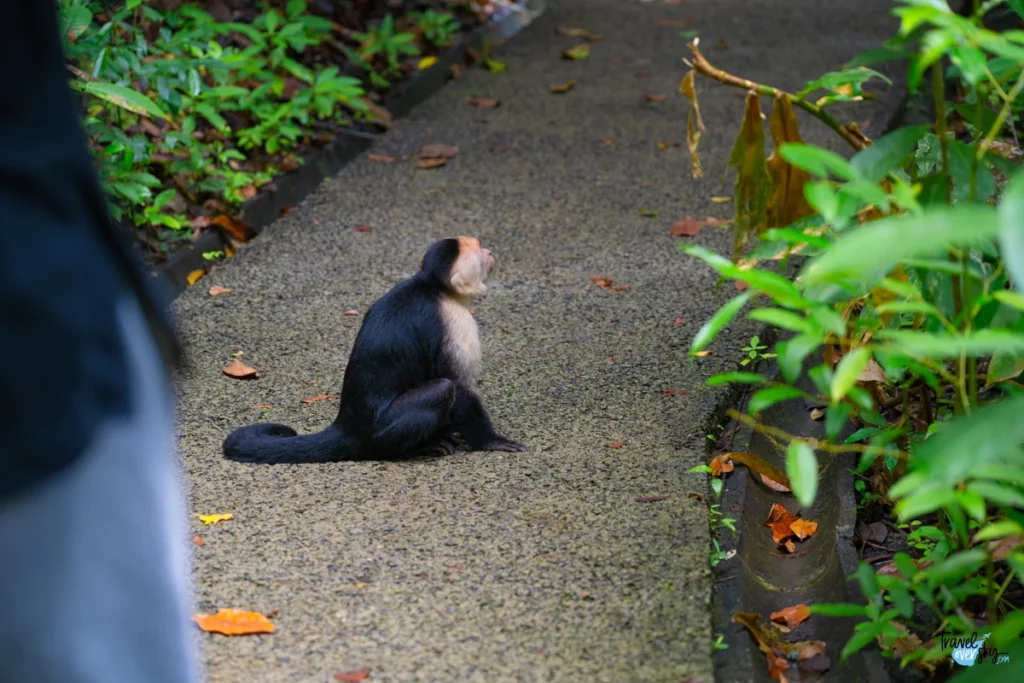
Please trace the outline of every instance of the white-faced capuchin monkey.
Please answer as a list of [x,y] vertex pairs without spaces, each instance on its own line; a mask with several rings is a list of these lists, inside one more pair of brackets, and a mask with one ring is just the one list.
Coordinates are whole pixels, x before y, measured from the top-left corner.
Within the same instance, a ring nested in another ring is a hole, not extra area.
[[301,436],[284,424],[254,424],[237,429],[227,437],[222,447],[229,460],[259,463],[298,463],[390,459],[422,453],[447,454],[455,452],[454,433],[460,434],[472,450],[522,452],[529,448],[496,433],[477,387],[482,371],[481,352],[477,326],[467,306],[471,298],[485,293],[485,280],[494,267],[494,256],[473,236],[444,239],[430,246],[417,273],[389,291],[368,309],[356,338],[344,376],[338,416],[332,424],[320,432]]

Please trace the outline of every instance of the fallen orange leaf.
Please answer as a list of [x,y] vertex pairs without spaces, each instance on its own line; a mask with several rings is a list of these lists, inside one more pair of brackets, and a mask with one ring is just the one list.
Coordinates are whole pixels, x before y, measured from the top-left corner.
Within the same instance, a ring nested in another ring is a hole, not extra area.
[[791,492],[791,489],[779,482],[763,474],[760,474],[761,479],[764,484],[776,492],[787,493]]
[[592,596],[590,592],[586,591],[585,591],[580,594],[580,599],[587,600],[591,600]]
[[299,401],[304,404],[308,404],[318,402],[323,400],[336,399],[340,398],[340,394],[325,394],[316,396],[303,398]]
[[699,235],[701,230],[707,223],[695,220],[688,216],[673,223],[670,234],[674,236],[695,236]]
[[798,519],[789,524],[792,531],[801,541],[814,535],[818,527],[818,523],[813,521]]
[[731,472],[734,470],[735,466],[727,454],[723,454],[714,457],[709,465],[712,471],[712,476],[721,476],[721,474]]
[[678,317],[673,321],[673,325],[676,326],[684,324],[687,322],[687,319],[682,317]]
[[773,653],[766,655],[770,677],[774,679],[780,679],[782,672],[788,669],[790,665],[789,661],[786,658],[778,656]]
[[795,544],[792,540],[788,540],[783,544],[787,552],[791,554],[795,552],[796,548]]
[[626,441],[619,441],[607,444],[607,448],[612,449],[617,449],[621,448],[626,445]]
[[355,231],[360,232],[367,233],[372,232],[372,227],[365,224],[355,225]]
[[802,603],[771,613],[770,617],[771,621],[785,625],[791,629],[795,628],[806,620],[812,615],[807,605]]
[[417,167],[423,169],[430,169],[439,167],[445,165],[448,159],[441,157],[435,158],[423,158],[418,160],[416,164]]
[[395,161],[395,157],[387,155],[374,153],[368,153],[368,158],[371,162],[378,163],[389,163]]
[[219,633],[225,635],[240,635],[266,633],[274,633],[274,625],[265,615],[255,612],[251,612],[232,609],[221,609],[216,615],[198,614],[192,617],[203,631],[213,633]]
[[197,269],[190,272],[187,276],[186,280],[189,286],[193,285],[206,274],[203,269]]
[[371,668],[365,667],[355,671],[344,673],[335,674],[335,679],[347,683],[358,683],[368,678],[371,672]]
[[264,410],[273,408],[272,407],[272,406],[265,404],[256,404],[252,407],[254,408]]
[[231,377],[238,379],[258,379],[260,375],[257,370],[250,367],[235,359],[228,366],[223,369],[223,373]]
[[420,159],[429,159],[442,158],[446,159],[455,157],[459,150],[457,146],[453,146],[440,144],[430,144],[422,147],[420,151]]
[[743,465],[765,477],[773,480],[778,484],[788,487],[789,481],[785,473],[772,465],[765,460],[750,452],[730,452],[723,455],[736,462]]
[[209,292],[210,296],[217,296],[229,293],[233,291],[229,288],[222,287],[215,285],[211,286]]
[[248,200],[257,194],[257,189],[254,185],[250,184],[243,187],[238,191],[244,200]]
[[476,98],[472,98],[467,101],[471,105],[483,109],[492,109],[498,107],[500,103],[497,99]]
[[738,281],[734,281],[734,286],[737,291],[743,291],[749,288],[749,283],[737,280]]
[[787,539],[791,537],[794,533],[790,526],[797,518],[781,504],[775,503],[770,510],[769,516],[766,525],[772,530],[773,540],[776,544],[781,544]]
[[221,214],[212,219],[211,223],[217,226],[227,233],[231,236],[241,241],[245,242],[252,238],[255,234],[251,227],[245,222],[224,214]]
[[199,546],[203,546],[205,545],[205,541],[199,536],[195,535],[192,540],[195,545]]
[[562,84],[554,84],[549,86],[552,93],[559,94],[563,94],[567,92],[572,89],[575,85],[575,79],[569,79],[566,83]]

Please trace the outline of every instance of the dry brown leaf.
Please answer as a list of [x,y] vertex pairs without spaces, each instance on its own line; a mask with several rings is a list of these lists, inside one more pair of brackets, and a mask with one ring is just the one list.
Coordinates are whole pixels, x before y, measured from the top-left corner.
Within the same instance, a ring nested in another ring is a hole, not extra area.
[[499,106],[500,102],[495,99],[472,98],[467,101],[471,105],[483,109],[493,109]]
[[204,228],[211,224],[211,220],[209,216],[202,215],[189,219],[190,225],[195,229],[199,229]]
[[620,449],[626,445],[626,441],[618,441],[616,442],[609,443],[605,446],[610,449]]
[[880,521],[869,524],[863,524],[857,530],[857,536],[862,540],[877,544],[884,543],[888,536],[889,532],[887,525]]
[[584,591],[580,593],[580,599],[585,600],[591,600],[593,599],[591,593],[588,591]]
[[733,461],[741,464],[749,469],[782,485],[788,489],[790,483],[785,473],[758,456],[749,452],[729,452],[724,455]]
[[448,159],[441,157],[438,158],[429,158],[417,160],[416,167],[423,169],[430,169],[439,167],[445,165]]
[[997,561],[1003,561],[1015,550],[1022,545],[1024,545],[1024,536],[1017,535],[1014,535],[990,542],[988,546],[992,553],[993,559]]
[[[895,657],[903,658],[913,652],[932,647],[934,643],[933,639],[926,644],[915,634],[911,632],[903,625],[895,622],[891,622],[896,628],[904,634],[893,642],[890,637],[889,642],[883,643],[881,637],[877,638],[880,647],[887,648],[892,648]],[[914,666],[923,672],[934,673],[938,662],[924,662],[919,658],[914,661]]]
[[825,417],[826,412],[823,408],[814,407],[810,412],[810,416],[812,420],[816,421],[820,421]]
[[372,232],[372,227],[368,225],[364,224],[359,224],[354,227],[355,232],[367,233]]
[[771,621],[779,624],[783,624],[792,629],[807,620],[811,615],[809,607],[802,603],[771,613],[770,616]]
[[370,676],[371,668],[365,667],[358,670],[344,673],[335,674],[335,679],[344,683],[358,683],[365,680]]
[[771,194],[768,201],[767,216],[767,228],[784,227],[806,216],[813,214],[814,210],[808,203],[803,193],[804,184],[810,180],[809,173],[791,165],[779,155],[779,147],[786,143],[802,143],[798,128],[798,122],[788,97],[780,94],[775,100],[769,123],[769,127],[774,143],[772,155],[767,159],[766,163],[771,180]]
[[685,20],[665,18],[660,18],[656,20],[658,25],[664,27],[669,27],[678,28],[686,26],[689,22]]
[[274,633],[274,625],[265,615],[255,612],[251,612],[232,609],[222,609],[215,615],[199,614],[192,617],[203,631],[213,633],[219,633],[225,635],[241,635],[267,633]]
[[568,28],[560,27],[555,30],[558,34],[563,36],[581,38],[590,42],[598,42],[604,39],[602,35],[591,34],[587,29],[579,28]]
[[683,317],[677,317],[673,322],[673,326],[676,326],[684,324],[687,322],[687,319]]
[[725,473],[734,471],[735,466],[731,459],[728,456],[728,454],[721,454],[716,456],[715,456],[709,464],[712,476],[718,477]]
[[648,496],[639,496],[634,498],[635,502],[649,503],[650,502],[658,502],[666,500],[669,497],[658,495],[652,495]]
[[766,524],[772,531],[773,540],[776,544],[780,544],[794,535],[791,524],[796,521],[796,517],[781,504],[775,503],[770,510],[769,516]]
[[662,397],[682,397],[688,395],[687,391],[675,389],[669,389],[661,392]]
[[553,84],[549,86],[550,92],[557,94],[563,94],[567,92],[572,89],[575,85],[575,79],[570,79],[563,84]]
[[291,204],[286,204],[280,209],[279,213],[279,217],[283,217],[287,215],[292,211],[293,207]]
[[257,370],[250,367],[235,359],[228,366],[223,369],[223,373],[235,379],[258,379],[260,375]]
[[225,214],[221,214],[212,219],[211,223],[239,241],[246,242],[252,238],[255,234],[251,227],[245,222]]
[[872,357],[868,362],[858,377],[858,381],[863,382],[876,382],[885,383],[887,380],[884,371],[878,363]]
[[790,524],[790,528],[797,538],[802,541],[812,536],[816,533],[818,526],[818,522],[800,519],[796,519]]
[[664,102],[667,96],[662,93],[648,93],[643,96],[644,101],[651,103],[659,103]]
[[691,158],[691,177],[698,178],[705,176],[701,167],[698,152],[699,141],[704,130],[704,125],[701,115],[695,85],[695,72],[692,68],[683,78],[679,87],[680,91],[691,104],[687,119],[687,145]]
[[716,43],[716,47],[719,49],[729,49],[729,47],[727,43],[724,39],[719,39]]
[[368,158],[371,162],[378,163],[389,163],[395,161],[395,157],[387,155],[375,153],[369,153]]
[[358,316],[359,314],[358,310],[353,309],[349,309],[344,312],[345,317],[346,316]]
[[462,76],[465,71],[465,66],[461,64],[454,63],[450,65],[450,70],[453,78],[458,79]]
[[762,474],[759,475],[764,484],[773,490],[782,493],[788,493],[792,491],[786,486]]
[[340,398],[340,394],[325,394],[321,395],[303,398],[299,401],[304,404],[308,404],[317,402],[325,400],[336,399]]
[[790,667],[790,662],[786,658],[778,656],[773,653],[766,655],[770,678],[781,680],[780,682],[785,678],[781,674]]
[[784,549],[791,554],[795,552],[796,548],[795,543],[791,540],[787,540],[783,545]]
[[728,167],[736,169],[734,193],[734,238],[733,261],[737,260],[752,236],[761,234],[766,226],[768,205],[772,187],[764,152],[764,131],[759,96],[751,91],[746,97],[743,120],[728,161]]
[[602,141],[605,146],[610,147],[614,146],[614,141],[610,138],[603,138]]
[[193,285],[205,275],[205,271],[202,269],[197,269],[192,271],[187,275],[186,280],[189,286]]
[[249,200],[257,194],[257,189],[254,185],[250,184],[245,186],[238,190],[239,194],[242,196],[243,200]]
[[205,545],[205,541],[199,536],[195,535],[192,540],[195,545],[199,546],[203,546]]
[[232,289],[216,285],[212,285],[209,290],[209,296],[219,296],[225,294],[231,293]]
[[743,291],[749,288],[749,283],[737,280],[738,281],[734,281],[734,286],[737,291]]
[[594,283],[597,286],[608,291],[617,292],[629,290],[632,286],[630,285],[613,285],[613,280],[605,276],[591,276],[590,278]]
[[253,408],[263,410],[273,409],[271,405],[263,404],[255,404],[254,403]]
[[702,221],[699,221],[686,216],[673,224],[670,233],[673,236],[682,237],[684,236],[689,237],[698,236],[702,228],[707,224]]
[[425,159],[444,158],[446,159],[456,157],[460,149],[456,146],[437,144],[430,144],[422,147],[419,154],[421,159]]

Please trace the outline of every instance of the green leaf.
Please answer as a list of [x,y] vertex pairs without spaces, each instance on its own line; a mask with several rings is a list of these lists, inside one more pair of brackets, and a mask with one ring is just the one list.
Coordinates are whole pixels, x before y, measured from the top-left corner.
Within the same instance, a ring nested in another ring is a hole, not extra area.
[[856,174],[849,162],[838,154],[825,149],[802,143],[787,143],[780,146],[779,151],[780,156],[792,165],[826,179],[830,173],[844,180],[852,180]]
[[732,383],[762,384],[768,382],[765,378],[759,374],[747,372],[729,372],[715,375],[709,378],[705,383],[709,386],[718,386],[722,384]]
[[979,494],[975,492],[967,490],[968,491],[957,491],[956,495],[958,502],[971,518],[980,523],[984,522],[986,518],[986,503],[984,498]]
[[853,408],[849,403],[845,403],[832,404],[827,408],[825,418],[827,438],[834,439],[846,424],[852,412]]
[[809,507],[814,501],[818,488],[818,462],[814,451],[805,441],[793,440],[788,447],[786,457],[786,472],[791,484],[791,489],[798,502],[805,507]]
[[176,195],[176,191],[172,189],[164,191],[157,195],[153,202],[153,209],[160,209]]
[[989,167],[982,163],[975,164],[973,160],[975,150],[969,145],[955,140],[950,142],[949,149],[949,158],[950,174],[954,183],[953,198],[960,201],[969,201],[970,195],[971,169],[974,168],[975,197],[975,201],[986,201],[994,195],[996,190],[995,180]]
[[813,333],[816,331],[814,326],[805,318],[787,310],[775,308],[760,308],[753,311],[747,315],[748,319],[764,322],[779,328],[796,332]]
[[824,616],[837,617],[853,617],[864,616],[866,612],[866,608],[862,605],[847,603],[819,603],[808,606],[812,614],[819,614]]
[[930,585],[936,586],[942,583],[956,583],[968,575],[977,571],[984,565],[986,558],[986,550],[979,548],[959,552],[929,567],[921,572],[928,577]]
[[854,654],[875,641],[877,636],[886,625],[885,623],[864,622],[867,627],[863,630],[856,631],[853,635],[846,643],[841,651],[840,660],[841,663]]
[[1024,172],[1017,172],[1005,189],[998,208],[999,224],[999,239],[1002,256],[1018,292],[1024,292]]
[[209,104],[204,102],[196,105],[195,108],[196,112],[205,118],[219,131],[225,133],[230,133],[230,129],[226,120]]
[[848,444],[857,442],[882,431],[881,429],[873,427],[868,427],[859,429],[845,439],[844,443]]
[[858,347],[845,354],[836,367],[831,386],[831,400],[834,405],[843,399],[851,388],[855,385],[861,373],[871,359],[871,351],[865,347]]
[[993,298],[1007,305],[1024,312],[1024,295],[1008,291],[1000,291],[993,294]]
[[92,13],[85,4],[79,4],[61,3],[60,13],[61,17],[61,30],[62,38],[66,40],[74,41],[86,31],[90,25],[93,17]]
[[929,131],[929,126],[920,125],[901,128],[880,138],[868,147],[859,152],[851,158],[850,163],[857,173],[865,179],[872,182],[879,182],[891,171],[900,166],[906,157],[913,153],[919,140]]
[[749,295],[745,293],[733,298],[720,308],[698,331],[691,344],[690,351],[691,355],[701,350],[715,338],[719,333],[739,312],[748,301]]
[[1018,490],[1009,486],[993,481],[973,481],[967,485],[967,491],[975,493],[989,501],[998,505],[1020,508],[1024,509],[1024,495]]
[[196,69],[193,68],[188,71],[188,86],[190,94],[194,97],[198,96],[202,89],[202,82]]
[[807,286],[865,278],[872,273],[888,274],[899,264],[913,258],[931,258],[946,254],[949,246],[954,244],[974,246],[996,237],[999,231],[999,222],[995,210],[983,205],[965,204],[929,211],[922,215],[901,215],[870,222],[843,234],[830,249],[807,263],[801,274]]
[[795,387],[785,386],[777,386],[760,390],[753,395],[749,401],[748,410],[749,414],[754,415],[768,408],[773,405],[782,401],[803,396],[803,392]]
[[920,359],[924,358],[939,359],[957,358],[962,354],[973,357],[986,356],[997,353],[1024,354],[1024,334],[1005,329],[984,329],[965,335],[933,334],[908,330],[878,330],[875,337],[892,342],[887,349]]
[[800,375],[805,358],[821,344],[821,338],[817,335],[800,335],[776,344],[776,349],[778,356],[777,361],[783,377],[789,382],[795,382]]
[[564,51],[563,55],[567,58],[573,60],[582,60],[589,57],[590,51],[589,45],[584,43],[568,49]]
[[875,310],[879,313],[920,313],[934,316],[938,318],[941,317],[941,313],[931,304],[924,301],[902,301],[896,300],[879,305]]
[[1013,535],[1019,535],[1024,534],[1024,527],[1016,521],[1008,519],[1004,519],[984,526],[978,531],[973,540],[976,543],[1002,538]]
[[1013,379],[1021,375],[1024,370],[1024,353],[1000,352],[996,352],[991,359],[986,374],[985,387],[990,386],[996,383]]
[[106,82],[96,81],[70,81],[69,85],[82,92],[89,94],[127,110],[140,115],[168,119],[168,115],[154,102],[144,95],[125,87]]

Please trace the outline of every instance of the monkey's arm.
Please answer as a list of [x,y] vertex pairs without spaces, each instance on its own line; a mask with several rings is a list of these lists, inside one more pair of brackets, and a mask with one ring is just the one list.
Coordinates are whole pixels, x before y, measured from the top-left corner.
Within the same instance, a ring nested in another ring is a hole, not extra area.
[[528,447],[498,434],[494,428],[489,415],[477,393],[460,385],[457,387],[455,400],[451,413],[452,428],[462,435],[473,450],[488,451],[529,452]]

